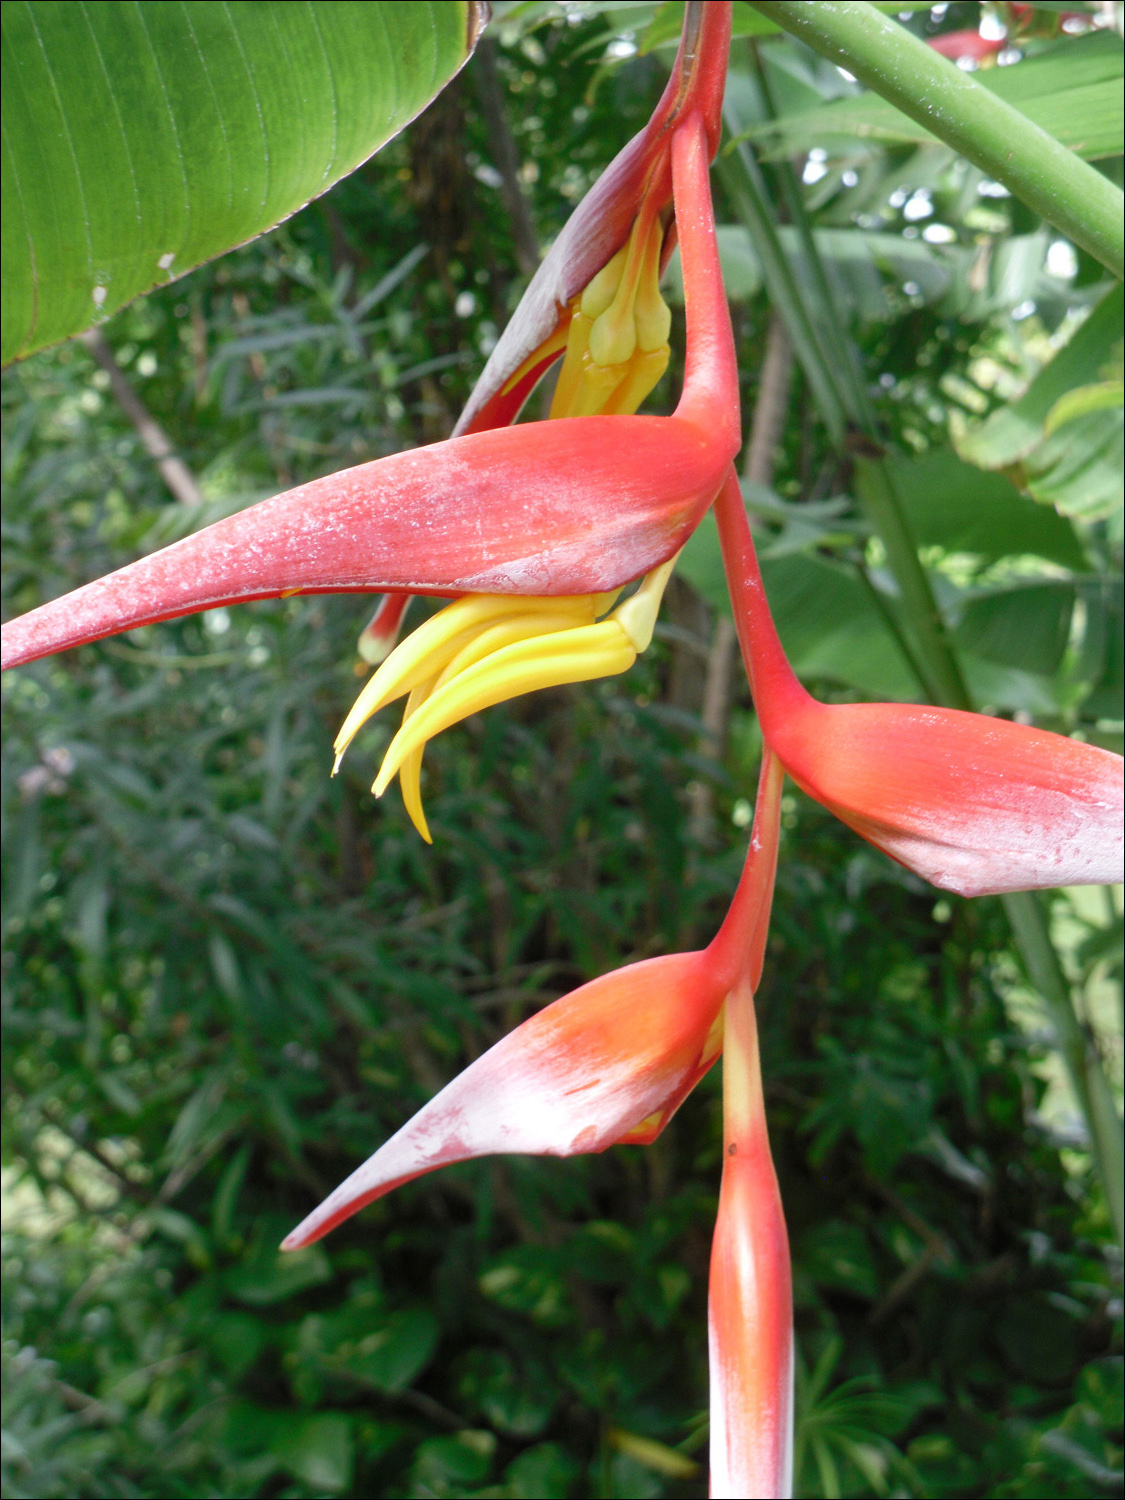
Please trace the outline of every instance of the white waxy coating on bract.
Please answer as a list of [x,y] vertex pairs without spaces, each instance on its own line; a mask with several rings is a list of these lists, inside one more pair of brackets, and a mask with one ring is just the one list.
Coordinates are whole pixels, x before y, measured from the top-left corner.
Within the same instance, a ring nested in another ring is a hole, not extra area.
[[283,1243],[289,1250],[311,1243],[336,1222],[401,1181],[455,1161],[507,1152],[562,1155],[605,1150],[676,1096],[696,1070],[724,996],[703,952],[647,960],[590,982],[522,1023],[456,1078],[322,1203]]

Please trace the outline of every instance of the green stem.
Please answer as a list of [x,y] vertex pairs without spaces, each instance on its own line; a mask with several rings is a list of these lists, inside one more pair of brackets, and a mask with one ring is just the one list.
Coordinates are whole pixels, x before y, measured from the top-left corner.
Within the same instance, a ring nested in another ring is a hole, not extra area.
[[[1122,194],[1068,150],[868,5],[850,0],[817,0],[817,4],[780,2],[757,7],[887,97],[1002,182],[1120,275]],[[810,286],[800,291],[777,236],[773,211],[760,169],[744,143],[720,157],[719,170],[732,205],[752,237],[770,298],[781,316],[835,446],[841,450],[849,423],[875,437],[859,366],[838,353],[852,346],[827,285],[800,193],[786,193],[787,206],[810,263]],[[1029,976],[1050,1010],[1058,1043],[1088,1129],[1095,1169],[1103,1187],[1119,1242],[1125,1247],[1122,1126],[1096,1048],[1076,1014],[1073,996],[1053,946],[1044,908],[1032,892],[1003,898],[1015,941]],[[915,647],[908,654],[933,702],[971,710],[971,699],[888,465],[874,454],[856,461],[856,490],[884,546]],[[1091,224],[1112,230],[1116,261],[1105,259],[1106,236],[1085,232]],[[1081,222],[1077,228],[1059,216],[1057,203],[1069,203]],[[953,118],[974,134],[963,141],[948,133]],[[975,133],[979,124],[990,153],[978,153]],[[936,92],[928,94],[930,74],[937,74]],[[743,123],[731,118],[732,132],[739,135]]]
[[895,641],[905,661],[909,667],[922,694],[928,694],[927,676],[918,657],[918,653],[890,607],[884,593],[875,586],[867,566],[862,558],[853,557],[851,561],[869,599]]
[[984,171],[1102,263],[1118,278],[1125,276],[1125,231],[1122,193],[1102,175],[1026,117],[864,0],[770,0],[770,4],[752,0],[755,8],[817,52],[842,67]]
[[906,616],[919,649],[919,661],[931,699],[946,706],[969,710],[973,706],[939,608],[887,464],[879,457],[860,457],[855,462],[855,488],[869,518],[886,548],[888,564],[899,588]]
[[1076,1015],[1070,987],[1050,936],[1047,911],[1035,892],[1017,892],[1002,898],[1030,980],[1045,1003],[1055,1032],[1056,1047],[1061,1054],[1087,1126],[1094,1166],[1105,1192],[1118,1243],[1125,1249],[1125,1157],[1121,1123],[1094,1039]]
[[812,390],[834,445],[841,446],[847,424],[847,413],[829,367],[823,357],[811,319],[777,235],[759,166],[742,142],[731,151],[720,154],[716,166],[732,207],[751,236],[771,301],[783,321],[792,347]]

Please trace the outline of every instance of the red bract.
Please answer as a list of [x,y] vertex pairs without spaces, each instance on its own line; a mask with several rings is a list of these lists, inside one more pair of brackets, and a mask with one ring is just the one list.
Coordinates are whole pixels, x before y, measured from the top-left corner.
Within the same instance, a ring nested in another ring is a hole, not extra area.
[[614,1144],[650,1144],[722,1050],[724,1061],[724,1166],[710,1280],[711,1494],[715,1499],[788,1495],[791,1475],[793,1342],[788,1241],[766,1133],[752,994],[760,978],[776,869],[783,770],[768,747],[763,759],[752,837],[739,887],[720,931],[705,951],[647,960],[595,980],[531,1017],[460,1074],[296,1228],[281,1247],[292,1250],[310,1245],[367,1204],[417,1176],[454,1162],[505,1152],[563,1156],[602,1151]]
[[898,704],[821,705],[802,688],[786,659],[772,621],[737,480],[731,472],[715,507],[735,617],[763,735],[796,783],[865,838],[936,885],[970,895],[1120,880],[1122,867],[1123,761],[1109,751],[1009,721],[948,709]]
[[[647,573],[678,550],[714,497],[740,442],[737,371],[715,241],[707,175],[725,66],[729,6],[706,7],[700,33],[709,49],[697,68],[681,65],[680,81],[664,95],[660,128],[648,127],[622,155],[626,162],[578,216],[583,226],[564,243],[591,245],[575,262],[578,286],[625,237],[641,196],[667,174],[673,187],[684,270],[688,354],[682,396],[673,417],[597,416],[471,434],[343,471],[267,500],[3,626],[3,668],[138,626],[225,604],[298,593],[388,590],[450,594],[469,592],[553,596],[603,593]],[[542,283],[560,289],[565,283],[554,273]],[[593,232],[604,218],[610,225],[604,236]]]
[[[458,435],[511,423],[542,373],[560,354],[566,337],[558,337],[555,348],[547,348],[553,334],[565,335],[572,299],[587,286],[593,276],[625,242],[641,204],[649,195],[666,205],[672,198],[670,144],[675,130],[691,113],[699,113],[706,127],[709,158],[714,156],[721,132],[721,112],[731,28],[731,7],[727,4],[688,5],[683,36],[669,82],[649,122],[612,161],[574,211],[540,265],[497,344],[456,426]],[[520,371],[539,351],[540,357]]]
[[760,976],[776,867],[781,773],[764,769],[759,804],[742,878],[722,927],[706,950],[645,960],[594,980],[537,1013],[496,1044],[437,1095],[289,1235],[282,1248],[297,1249],[314,1242],[359,1209],[407,1181],[455,1161],[508,1152],[564,1156],[602,1151],[617,1143],[647,1144],[656,1138],[691,1089],[716,1060],[722,1047],[722,1010],[726,996],[745,974],[754,985]]
[[709,1356],[711,1392],[710,1473],[712,1500],[791,1495],[793,1420],[793,1338],[790,1260],[785,1220],[768,1142],[752,990],[744,980],[730,993],[725,1007],[723,1176],[711,1260],[709,1294]]

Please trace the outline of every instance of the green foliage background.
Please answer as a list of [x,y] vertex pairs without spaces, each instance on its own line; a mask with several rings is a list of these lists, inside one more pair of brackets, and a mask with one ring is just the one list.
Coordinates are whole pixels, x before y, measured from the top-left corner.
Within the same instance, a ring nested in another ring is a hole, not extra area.
[[[700,672],[715,626],[705,537],[648,656],[627,677],[493,709],[430,747],[424,788],[436,847],[419,843],[393,794],[377,805],[366,790],[391,727],[379,720],[330,781],[331,739],[352,695],[361,600],[295,599],[176,621],[49,660],[5,678],[4,841],[5,1495],[703,1495],[706,1491],[706,1274],[720,1163],[719,1077],[708,1077],[657,1144],[568,1161],[499,1158],[411,1183],[300,1256],[277,1258],[279,1237],[460,1067],[538,1006],[609,967],[707,941],[738,877],[760,746],[745,687],[737,687],[722,761],[700,750]],[[1121,1264],[1075,1123],[1041,1108],[1053,1065],[1049,1038],[1026,998],[1000,904],[935,894],[794,792],[786,798],[777,901],[760,1007],[770,1128],[793,1245],[799,1350],[798,1494],[1022,1495],[1110,1493],[1120,1480]],[[277,232],[125,310],[107,330],[118,361],[201,482],[202,506],[177,506],[81,345],[37,355],[5,376],[5,611],[12,615],[254,498],[337,468],[445,435],[521,285],[473,65],[400,140]],[[923,270],[912,279],[882,256],[834,259],[886,429],[910,461],[949,462],[950,412],[997,409],[1006,389],[977,380],[986,357],[1017,386],[1066,315],[1105,290],[1082,256],[1069,280],[1045,276],[1046,236],[1013,205],[954,182],[930,150],[874,144],[849,185],[838,163],[806,196],[827,229],[871,212]],[[1074,504],[1044,568],[1017,510],[1004,540],[980,552],[927,532],[925,557],[1000,709],[1112,742],[1121,718],[1113,617],[1122,533],[1112,510]],[[603,63],[618,16],[530,32],[511,22],[496,52],[537,234],[545,243],[597,171],[647,115],[664,79],[660,55]],[[889,692],[869,628],[854,601],[880,563],[799,373],[772,492],[753,493],[779,590],[822,606],[802,669],[823,697]],[[1069,588],[1070,615],[1041,648],[994,619],[1027,581]],[[1068,914],[1074,974],[1104,983],[1121,924],[1110,907]],[[903,237],[901,183],[926,191],[958,235],[949,264]],[[753,408],[770,310],[756,285],[735,302],[746,412]],[[983,234],[1006,277],[957,302]],[[799,87],[829,86],[809,53],[774,42]],[[825,578],[850,592],[832,615]]]

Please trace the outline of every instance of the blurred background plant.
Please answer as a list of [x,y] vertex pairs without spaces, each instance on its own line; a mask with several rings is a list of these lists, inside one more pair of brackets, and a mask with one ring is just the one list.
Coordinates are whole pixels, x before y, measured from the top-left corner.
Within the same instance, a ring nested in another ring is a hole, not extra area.
[[[310,1251],[279,1259],[279,1237],[434,1090],[534,1008],[608,967],[708,940],[740,867],[761,742],[735,655],[711,531],[690,545],[652,652],[625,678],[492,709],[430,748],[424,790],[436,847],[423,848],[393,795],[376,805],[366,789],[391,728],[377,720],[331,781],[331,738],[354,691],[362,599],[298,598],[175,621],[39,663],[4,678],[4,1494],[686,1496],[706,1493],[705,1282],[721,1145],[717,1078],[708,1079],[655,1146],[569,1161],[494,1160],[452,1169],[399,1190]],[[805,680],[824,698],[929,697],[941,651],[976,706],[1122,748],[1120,298],[1094,260],[815,54],[738,7],[725,148],[714,178],[747,412],[746,491],[782,636]],[[1059,1006],[1121,1100],[1121,890],[1065,892],[1040,907],[1063,988],[1043,1004],[1001,901],[946,897],[909,876],[790,789],[774,922],[760,1004],[770,1126],[794,1248],[799,1358],[798,1495],[1097,1495],[1121,1488],[1122,1259]],[[273,233],[122,310],[98,335],[34,355],[4,375],[4,610],[9,616],[264,494],[446,433],[545,243],[659,95],[682,6],[499,4],[496,24],[466,71],[380,155]],[[1119,6],[898,6],[917,35],[985,38],[982,68],[1021,105],[1091,122],[1080,150],[1121,182]],[[939,616],[928,637],[901,574],[903,533]],[[871,466],[890,474],[899,531],[871,499]],[[812,328],[786,298],[786,266]],[[676,362],[653,404],[671,407]]]

